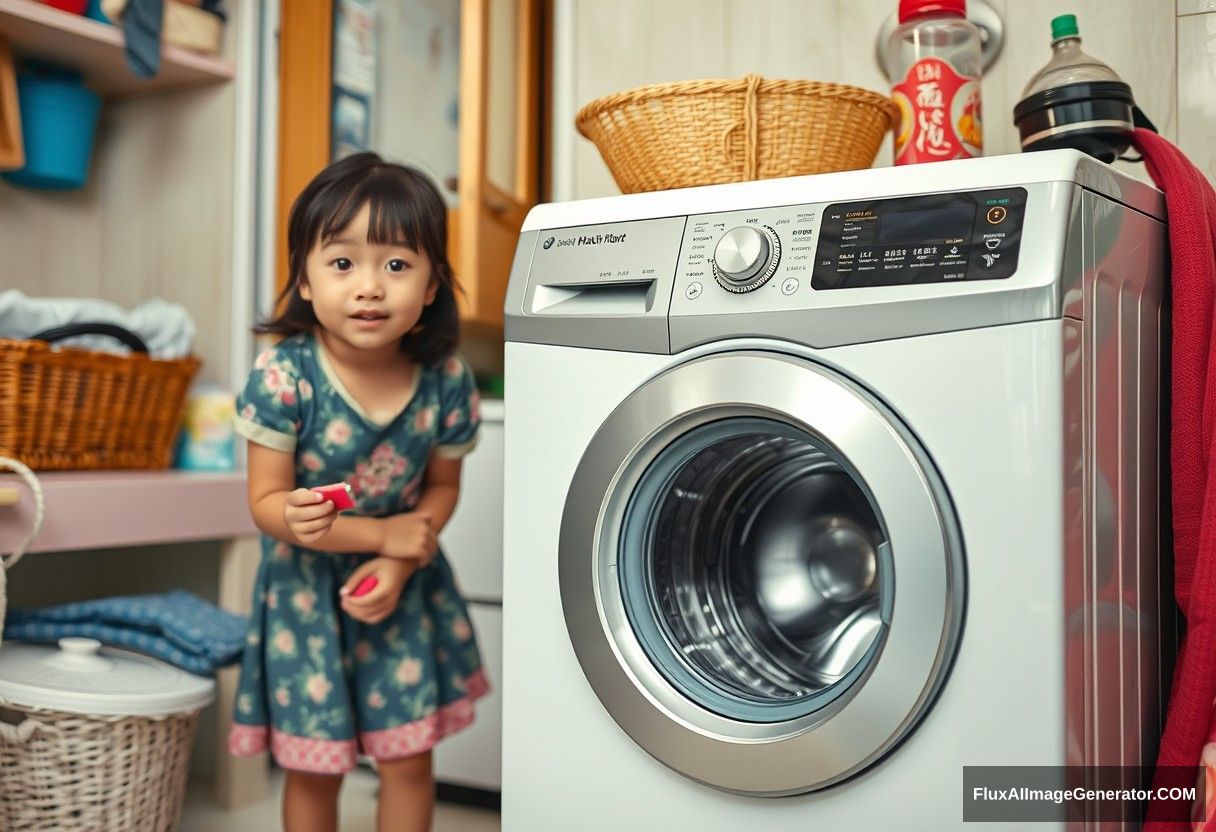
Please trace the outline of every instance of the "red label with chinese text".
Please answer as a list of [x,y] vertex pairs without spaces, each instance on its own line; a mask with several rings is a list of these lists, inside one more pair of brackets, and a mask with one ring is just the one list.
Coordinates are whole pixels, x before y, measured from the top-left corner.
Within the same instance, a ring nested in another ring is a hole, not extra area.
[[982,126],[979,78],[958,75],[948,62],[935,57],[926,57],[914,63],[902,81],[893,87],[892,96],[899,108],[901,118],[895,140],[895,165],[974,157],[982,154]]

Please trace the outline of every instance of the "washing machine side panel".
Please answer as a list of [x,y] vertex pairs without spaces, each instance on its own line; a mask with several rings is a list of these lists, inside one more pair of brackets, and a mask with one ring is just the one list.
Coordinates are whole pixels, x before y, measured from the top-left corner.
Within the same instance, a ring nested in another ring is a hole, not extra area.
[[[1086,702],[1091,739],[1085,750],[1088,765],[1137,767],[1154,761],[1169,680],[1158,675],[1172,617],[1169,575],[1161,573],[1158,518],[1159,429],[1161,310],[1166,253],[1164,227],[1159,222],[1089,192],[1085,199],[1085,277],[1084,320],[1074,325],[1083,346],[1084,436],[1091,453],[1085,469],[1088,542],[1084,588],[1088,670],[1094,686]],[[1141,785],[1134,782],[1098,783],[1099,787]]]

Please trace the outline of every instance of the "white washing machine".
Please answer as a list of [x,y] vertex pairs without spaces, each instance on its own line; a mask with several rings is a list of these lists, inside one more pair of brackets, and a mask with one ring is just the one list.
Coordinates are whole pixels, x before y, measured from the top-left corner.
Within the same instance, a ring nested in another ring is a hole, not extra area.
[[[1136,765],[1153,760],[1161,709],[1168,572],[1159,561],[1159,350],[1162,342],[1163,202],[1158,191],[1074,151],[1053,152],[738,184],[539,206],[529,214],[517,248],[506,302],[505,619],[503,826],[505,832],[658,830],[947,830],[964,828],[965,767]],[[1129,786],[1136,776],[1085,769],[1088,786]],[[982,800],[969,805],[967,818],[1008,817],[1009,807]],[[1061,820],[1034,829],[1087,829]]]

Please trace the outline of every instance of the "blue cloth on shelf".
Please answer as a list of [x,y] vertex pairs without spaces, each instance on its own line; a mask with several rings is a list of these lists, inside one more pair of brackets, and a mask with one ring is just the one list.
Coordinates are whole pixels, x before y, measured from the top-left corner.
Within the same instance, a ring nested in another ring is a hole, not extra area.
[[247,622],[245,617],[227,612],[190,593],[178,590],[158,595],[124,596],[36,609],[9,609],[4,630],[6,641],[55,642],[62,637],[89,637],[110,645],[146,653],[192,673],[211,676],[218,668],[237,663],[243,652]]
[[142,78],[151,78],[158,74],[161,62],[161,40],[165,0],[129,0],[122,14],[122,26],[124,31],[126,46],[126,55],[128,66],[135,75]]

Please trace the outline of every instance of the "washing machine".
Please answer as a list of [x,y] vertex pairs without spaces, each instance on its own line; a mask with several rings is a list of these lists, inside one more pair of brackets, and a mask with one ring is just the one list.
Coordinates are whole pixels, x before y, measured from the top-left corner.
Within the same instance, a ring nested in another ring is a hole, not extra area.
[[[1130,787],[1141,781],[1132,767],[1154,760],[1171,638],[1167,569],[1161,561],[1159,408],[1163,335],[1164,211],[1160,192],[1074,151],[1051,152],[736,184],[538,206],[527,216],[515,255],[506,300],[503,829],[507,832],[890,830],[1008,829],[1020,806],[973,795],[978,782],[1016,785],[1065,770],[1091,788]],[[1039,824],[1034,829],[1097,829],[1093,810]]]

